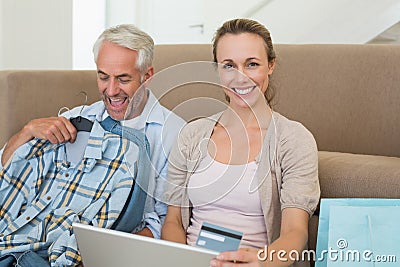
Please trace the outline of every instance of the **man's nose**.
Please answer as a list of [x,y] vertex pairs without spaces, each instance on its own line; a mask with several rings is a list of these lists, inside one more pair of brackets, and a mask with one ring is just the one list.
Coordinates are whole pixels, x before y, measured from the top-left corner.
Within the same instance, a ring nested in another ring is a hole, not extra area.
[[107,87],[107,91],[106,89],[108,95],[111,96],[119,94],[120,90],[119,88],[119,84],[117,79],[110,79],[109,83]]

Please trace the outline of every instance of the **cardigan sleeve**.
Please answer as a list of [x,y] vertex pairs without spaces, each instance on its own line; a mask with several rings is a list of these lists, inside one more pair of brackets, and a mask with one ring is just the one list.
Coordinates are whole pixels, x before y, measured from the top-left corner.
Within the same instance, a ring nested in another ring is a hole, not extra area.
[[186,128],[183,128],[171,150],[168,160],[168,167],[166,183],[165,188],[165,192],[163,196],[163,201],[168,205],[181,206],[185,203],[186,193],[186,187],[188,175],[188,144],[184,141],[187,139],[186,135],[188,134]]
[[[200,161],[207,151],[207,144],[215,123],[214,117],[210,118],[204,118],[191,122],[184,126],[179,134],[176,142],[173,146],[170,153],[168,161],[168,168],[166,185],[166,189],[163,200],[166,204],[184,207],[189,207],[189,200],[187,194],[187,184],[190,177],[197,167]],[[217,114],[213,116],[220,116]]]
[[282,175],[281,194],[280,200],[282,209],[290,207],[300,208],[308,212],[311,217],[318,204],[320,195],[320,191],[318,175],[318,157],[317,146],[314,138],[310,132],[300,123],[291,121],[287,124],[283,130],[279,142],[280,148],[279,159],[281,166]]

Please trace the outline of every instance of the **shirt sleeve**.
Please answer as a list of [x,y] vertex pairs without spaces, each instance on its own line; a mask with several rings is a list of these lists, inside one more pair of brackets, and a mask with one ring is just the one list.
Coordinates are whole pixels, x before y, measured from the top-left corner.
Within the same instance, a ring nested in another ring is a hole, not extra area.
[[149,213],[145,213],[144,216],[145,227],[149,228],[149,229],[152,233],[154,238],[160,239],[161,235],[161,223],[159,217],[156,212],[147,212]]
[[3,167],[1,159],[4,151],[4,149],[7,144],[7,142],[0,151],[0,169],[4,168]]
[[63,231],[61,235],[57,238],[49,249],[50,252],[49,259],[51,266],[75,266],[81,263],[81,257],[79,253],[76,240],[75,235],[72,231]]
[[165,178],[167,174],[168,162],[165,158],[165,162],[160,172],[160,174],[156,174],[155,181],[156,182],[155,187],[153,199],[154,203],[154,212],[150,211],[151,212],[146,213],[144,218],[146,223],[146,227],[150,229],[152,233],[155,238],[161,238],[161,228],[165,220],[166,215],[167,211],[167,205],[163,202],[162,198],[165,191]]
[[[23,203],[25,203],[29,196],[35,193],[32,189],[37,181],[37,176],[33,175],[35,166],[31,166],[29,159],[33,157],[37,151],[40,145],[38,140],[33,140],[22,145],[15,151],[12,157],[6,164],[5,166],[1,166],[0,171],[0,206],[10,212],[12,210],[17,211]],[[7,194],[13,194],[12,198]],[[15,182],[17,178],[19,182]],[[6,208],[9,204],[10,208]]]
[[[167,209],[167,204],[164,198],[167,186],[167,175],[169,164],[168,158],[170,154],[172,146],[176,141],[180,129],[184,126],[185,122],[174,115],[172,116],[167,115],[168,118],[161,129],[159,125],[151,125],[155,127],[151,129],[149,125],[148,131],[151,132],[152,130],[157,131],[157,135],[162,135],[162,145],[155,144],[155,152],[153,166],[155,172],[154,175],[154,185],[152,194],[148,196],[148,201],[151,202],[146,211],[144,219],[145,221],[145,226],[150,229],[155,238],[160,238],[161,234],[161,229],[166,217]],[[174,114],[168,111],[168,114]],[[153,142],[157,142],[157,140],[153,140]]]
[[[4,229],[17,217],[21,207],[26,201],[29,195],[30,187],[26,185],[29,184],[30,171],[30,167],[28,161],[24,160],[16,160],[16,153],[11,160],[5,166],[1,166],[0,173],[0,213],[4,213],[0,222],[0,229]],[[24,169],[27,170],[24,174],[25,179],[20,181],[19,183],[15,182],[15,178],[20,176],[19,172]]]

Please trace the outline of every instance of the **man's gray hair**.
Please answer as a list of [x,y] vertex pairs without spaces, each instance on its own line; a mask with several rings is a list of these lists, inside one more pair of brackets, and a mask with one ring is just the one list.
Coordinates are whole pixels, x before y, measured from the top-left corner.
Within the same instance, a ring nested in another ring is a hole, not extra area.
[[136,64],[136,66],[143,75],[146,72],[148,67],[152,66],[153,58],[154,42],[152,38],[146,33],[142,31],[134,25],[130,24],[121,24],[107,29],[99,36],[95,43],[93,47],[94,60],[97,64],[98,54],[101,46],[104,41],[107,41],[118,45],[138,52],[138,58]]

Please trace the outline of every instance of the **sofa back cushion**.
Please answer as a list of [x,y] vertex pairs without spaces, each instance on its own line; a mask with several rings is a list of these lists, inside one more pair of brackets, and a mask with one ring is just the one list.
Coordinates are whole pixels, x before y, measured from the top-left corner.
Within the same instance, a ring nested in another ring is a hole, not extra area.
[[24,70],[19,71],[0,71],[0,146],[2,147],[9,138],[31,120],[37,118],[53,116],[57,116],[59,110],[63,107],[72,108],[85,102],[85,97],[78,92],[85,91],[88,96],[88,104],[96,101],[100,99],[97,87],[95,71],[85,71],[81,70],[77,71],[69,70],[40,70],[36,71]]
[[[277,54],[277,63],[271,81],[275,88],[276,94],[273,103],[274,109],[289,118],[303,123],[314,135],[320,150],[400,157],[400,144],[399,140],[400,124],[400,46],[392,45],[341,45],[337,44],[327,45],[293,45],[281,44],[275,46]],[[212,57],[211,45],[160,45],[156,47],[155,68],[159,71],[184,62],[204,60],[211,61]],[[189,98],[206,95],[214,99],[224,101],[222,90],[216,86],[195,81],[193,83],[179,86],[173,90],[169,87],[170,93],[164,96],[161,102],[169,108],[173,109],[176,105]],[[191,112],[203,114],[206,109],[204,105],[191,105]],[[220,109],[212,105],[212,109],[206,110],[210,113]],[[189,111],[184,109],[183,116]]]
[[[274,109],[291,119],[301,122],[313,133],[320,150],[391,156],[400,157],[400,144],[398,140],[400,126],[400,45],[286,45],[275,45],[277,56],[277,64],[271,80],[276,90]],[[56,116],[61,106],[72,107],[83,103],[83,96],[76,95],[82,90],[88,92],[89,104],[100,99],[97,88],[95,71],[52,70],[42,71],[0,71],[0,145],[4,144],[8,138],[30,120],[37,117]],[[178,113],[187,120],[193,119],[196,115],[206,116],[221,110],[227,105],[221,88],[217,84],[200,82],[193,78],[194,82],[176,85],[172,80],[176,77],[167,74],[186,76],[188,72],[175,72],[170,67],[181,63],[197,61],[212,61],[211,44],[181,44],[179,45],[156,45],[154,66],[157,73],[149,87],[159,96],[162,104]],[[193,76],[205,74],[200,71]]]

